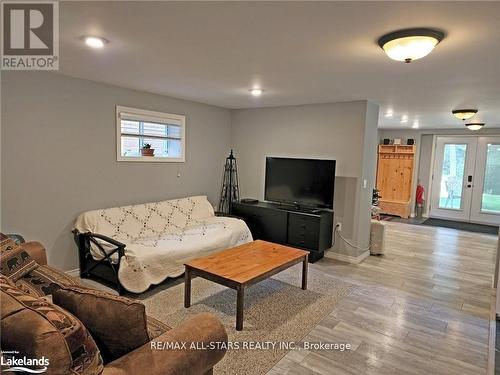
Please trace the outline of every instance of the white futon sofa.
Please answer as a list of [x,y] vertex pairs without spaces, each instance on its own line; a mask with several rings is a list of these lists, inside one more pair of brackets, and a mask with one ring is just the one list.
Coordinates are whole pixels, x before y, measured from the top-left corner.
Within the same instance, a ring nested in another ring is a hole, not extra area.
[[180,276],[184,271],[183,263],[193,258],[204,256],[217,251],[252,241],[252,236],[245,222],[236,218],[215,216],[213,208],[205,196],[196,196],[186,198],[90,211],[82,214],[77,218],[74,229],[75,239],[79,248],[81,277],[98,279],[116,288],[120,294],[125,290],[136,293],[144,292],[152,285],[160,283],[167,278]]

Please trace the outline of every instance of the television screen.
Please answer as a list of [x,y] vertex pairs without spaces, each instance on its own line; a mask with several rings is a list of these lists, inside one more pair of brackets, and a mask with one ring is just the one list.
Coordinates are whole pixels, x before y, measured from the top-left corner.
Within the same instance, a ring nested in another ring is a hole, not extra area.
[[320,207],[333,208],[334,184],[336,160],[304,159],[266,157],[266,164],[265,193],[265,200],[276,202],[292,203],[302,205]]

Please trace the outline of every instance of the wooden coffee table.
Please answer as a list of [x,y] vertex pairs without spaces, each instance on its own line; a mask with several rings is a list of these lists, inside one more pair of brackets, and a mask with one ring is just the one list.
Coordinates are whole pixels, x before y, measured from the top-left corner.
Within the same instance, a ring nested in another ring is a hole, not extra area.
[[236,290],[237,296],[236,330],[241,331],[243,327],[244,292],[245,288],[263,280],[296,264],[302,262],[302,289],[307,290],[308,251],[301,250],[259,240],[216,253],[208,256],[195,259],[185,264],[185,299],[184,304],[187,309],[191,304],[191,280],[195,275]]

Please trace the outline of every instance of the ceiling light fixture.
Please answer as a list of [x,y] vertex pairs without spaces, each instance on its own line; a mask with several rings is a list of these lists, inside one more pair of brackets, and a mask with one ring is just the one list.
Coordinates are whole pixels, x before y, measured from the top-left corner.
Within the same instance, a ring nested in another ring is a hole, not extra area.
[[256,96],[257,97],[262,95],[263,91],[263,90],[258,88],[254,88],[254,89],[249,90],[252,96]]
[[393,112],[390,110],[389,110],[385,113],[385,117],[389,118],[393,117]]
[[445,36],[443,32],[438,30],[426,28],[410,28],[396,31],[385,35],[379,38],[378,44],[386,53],[391,59],[408,63],[426,56],[431,52],[434,48]]
[[458,110],[453,110],[452,113],[455,117],[461,120],[466,120],[471,118],[479,111],[476,109],[456,109]]
[[400,122],[403,123],[407,123],[408,121],[408,117],[407,115],[403,115],[401,118]]
[[84,36],[83,39],[86,45],[92,48],[99,49],[103,48],[106,43],[107,45],[108,41],[105,39],[100,37],[92,36]]
[[415,120],[413,123],[412,128],[415,129],[419,128],[419,121]]
[[479,130],[484,127],[485,123],[468,123],[464,125],[468,128],[468,129],[473,131],[478,130]]

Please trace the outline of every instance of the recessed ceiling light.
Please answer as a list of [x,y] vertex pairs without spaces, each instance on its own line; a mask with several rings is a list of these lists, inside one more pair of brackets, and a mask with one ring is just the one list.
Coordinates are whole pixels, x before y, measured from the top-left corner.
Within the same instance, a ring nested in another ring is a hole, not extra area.
[[412,128],[415,129],[419,128],[419,121],[417,120],[416,119],[413,123]]
[[456,109],[458,110],[453,110],[452,113],[455,117],[462,120],[466,120],[471,118],[479,111],[476,109]]
[[109,42],[105,39],[100,37],[92,36],[86,36],[84,37],[83,37],[85,44],[90,47],[93,48],[99,49],[105,47],[103,46]]
[[409,29],[399,30],[385,35],[379,38],[378,44],[386,53],[391,59],[408,63],[426,56],[431,52],[434,48],[446,35],[441,31],[433,29],[421,28],[413,28]]
[[256,96],[257,97],[262,95],[263,91],[263,90],[258,88],[254,88],[254,89],[249,90],[252,96]]
[[390,110],[389,110],[385,113],[385,117],[389,118],[392,117],[393,117],[393,112]]
[[408,117],[407,115],[403,115],[401,118],[400,122],[403,123],[407,123],[408,121]]
[[479,130],[484,127],[485,123],[468,123],[464,125],[470,130]]

